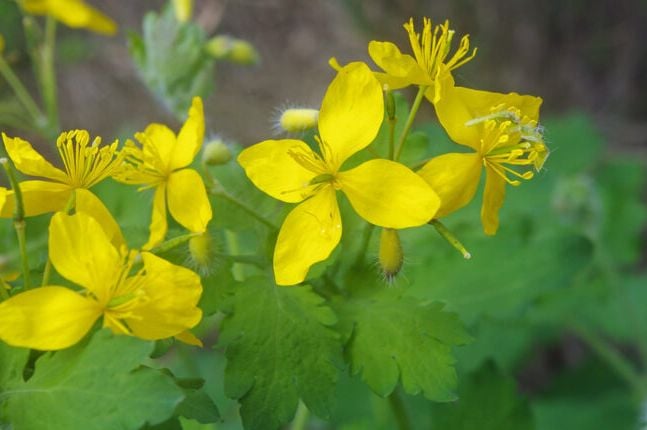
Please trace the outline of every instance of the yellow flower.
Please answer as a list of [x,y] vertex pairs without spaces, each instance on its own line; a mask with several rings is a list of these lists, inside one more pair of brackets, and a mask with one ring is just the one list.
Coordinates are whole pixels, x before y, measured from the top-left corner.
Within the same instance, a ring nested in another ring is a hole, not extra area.
[[[20,183],[26,217],[63,210],[75,193],[75,208],[90,213],[110,229],[111,235],[119,233],[118,227],[101,201],[93,194],[88,189],[115,173],[121,163],[122,156],[117,151],[118,141],[106,146],[101,146],[101,139],[97,137],[90,144],[90,136],[86,130],[74,130],[61,133],[56,143],[65,170],[55,167],[44,158],[26,141],[17,137],[12,138],[2,133],[5,148],[16,169],[27,175],[43,178],[47,180],[28,180]],[[5,205],[0,207],[0,217],[5,218],[12,217],[15,206],[13,191],[8,191]]]
[[155,192],[149,240],[143,249],[149,249],[160,243],[165,237],[167,230],[166,206],[174,219],[184,227],[193,232],[201,233],[205,231],[208,223],[212,217],[212,212],[206,189],[198,172],[188,167],[201,148],[204,136],[204,118],[202,101],[199,97],[195,97],[189,110],[188,118],[177,136],[164,124],[150,124],[144,131],[134,135],[143,147],[137,147],[132,141],[128,141],[124,150],[126,162],[123,168],[114,178],[128,184],[144,185],[141,189],[155,187]]
[[[385,72],[375,72],[375,75],[383,86],[391,90],[399,89],[412,85],[428,87],[424,96],[434,104],[440,99],[443,86],[448,78],[451,78],[451,71],[469,62],[477,53],[476,47],[469,56],[469,35],[462,36],[458,49],[448,58],[451,51],[454,31],[449,28],[449,21],[445,20],[444,24],[433,27],[429,18],[424,18],[424,22],[422,35],[415,32],[413,18],[403,25],[408,34],[414,56],[403,54],[397,46],[390,42],[370,41],[368,48],[369,54],[373,61]],[[330,65],[338,71],[341,67],[335,58],[331,58]]]
[[47,15],[52,17],[66,25],[73,28],[84,28],[101,34],[112,35],[116,33],[117,29],[116,23],[108,17],[94,8],[88,5],[82,0],[19,0],[20,4],[25,11],[31,14],[38,15]]
[[128,250],[123,242],[115,246],[97,220],[82,212],[71,216],[60,212],[53,216],[49,230],[49,254],[52,264],[60,275],[84,288],[79,291],[60,286],[50,285],[20,293],[0,304],[0,339],[10,345],[45,350],[58,350],[75,344],[87,333],[98,319],[103,315],[103,325],[116,333],[130,335],[149,340],[161,339],[177,335],[183,337],[186,330],[196,325],[201,320],[201,311],[197,306],[202,290],[199,276],[191,270],[170,263],[150,253],[141,252],[142,267],[132,273],[139,258],[136,252]]
[[364,63],[351,63],[342,69],[329,87],[323,100],[318,120],[318,141],[320,154],[313,151],[305,142],[289,139],[264,141],[242,151],[238,159],[251,181],[264,192],[277,199],[290,203],[300,203],[289,213],[279,233],[274,253],[274,269],[277,285],[292,285],[303,281],[311,265],[327,258],[340,240],[342,229],[336,191],[341,190],[359,215],[372,224],[390,228],[405,228],[424,224],[433,217],[439,205],[439,199],[430,187],[413,172],[401,164],[389,160],[373,159],[347,171],[339,171],[342,164],[352,155],[370,144],[379,130],[384,114],[382,87]]
[[504,94],[451,86],[447,88],[439,102],[435,106],[439,120],[453,141],[476,151],[471,153],[450,153],[433,158],[418,172],[434,189],[440,196],[442,203],[437,216],[442,217],[466,205],[473,197],[478,186],[483,168],[486,173],[486,181],[481,212],[481,220],[486,234],[495,235],[499,225],[498,213],[504,199],[506,183],[515,186],[521,184],[520,179],[528,180],[534,176],[532,169],[539,171],[548,155],[548,150],[543,141],[542,129],[538,122],[542,98],[514,93]]

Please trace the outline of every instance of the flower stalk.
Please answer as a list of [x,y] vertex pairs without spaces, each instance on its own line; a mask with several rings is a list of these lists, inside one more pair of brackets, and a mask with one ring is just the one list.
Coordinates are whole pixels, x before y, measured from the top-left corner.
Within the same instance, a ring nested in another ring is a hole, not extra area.
[[23,276],[23,288],[27,291],[30,287],[30,273],[27,249],[26,246],[26,227],[24,205],[23,199],[19,184],[13,170],[9,164],[8,158],[0,158],[0,162],[6,173],[13,191],[15,200],[14,225],[17,235],[21,260]]

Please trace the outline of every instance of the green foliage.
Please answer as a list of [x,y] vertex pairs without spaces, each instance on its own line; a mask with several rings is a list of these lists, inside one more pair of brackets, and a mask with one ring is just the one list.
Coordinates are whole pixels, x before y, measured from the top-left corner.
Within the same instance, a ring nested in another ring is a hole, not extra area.
[[[64,430],[75,428],[103,430],[107,428],[138,429],[146,423],[157,424],[169,418],[178,404],[183,400],[184,395],[169,376],[148,368],[138,368],[151,352],[153,347],[152,343],[125,336],[115,336],[105,330],[95,334],[89,342],[60,352],[45,354],[37,360],[33,376],[25,382],[14,369],[10,378],[2,387],[2,397],[7,398],[4,412],[5,418],[17,430],[37,430],[41,429]],[[1,367],[5,368],[4,355]],[[21,361],[14,359],[14,363]]]
[[501,373],[492,363],[488,363],[470,375],[466,375],[459,386],[458,392],[459,400],[453,403],[443,404],[432,404],[433,428],[440,430],[469,430],[473,429],[488,430],[531,430],[535,428],[529,402],[517,394],[516,383],[514,379]]
[[202,390],[204,381],[200,379],[198,380],[178,380],[178,384],[183,388],[185,394],[185,398],[176,408],[176,415],[194,420],[204,424],[217,422],[220,418],[220,414],[217,407],[209,395]]
[[394,390],[399,380],[408,394],[415,394],[422,392],[429,400],[446,401],[455,399],[456,374],[454,368],[454,359],[451,353],[451,346],[465,344],[470,340],[457,315],[442,310],[442,303],[425,303],[387,291],[370,297],[339,302],[336,307],[342,326],[350,335],[346,348],[347,358],[351,365],[351,373],[361,373],[363,379],[378,395],[387,396]]
[[549,430],[559,428],[566,428],[572,430],[607,429],[622,430],[634,430],[639,428],[638,410],[639,406],[616,378],[599,362],[592,360],[588,360],[577,368],[569,369],[558,375],[533,404],[533,411],[536,418],[537,430]]
[[194,96],[206,96],[212,91],[214,61],[205,51],[206,36],[200,27],[191,22],[181,23],[177,21],[171,7],[166,7],[162,13],[148,12],[144,19],[142,36],[134,33],[129,34],[131,55],[143,80],[152,92],[159,98],[161,102],[179,118],[183,118]]
[[228,396],[239,399],[241,406],[240,412],[246,429],[275,429],[289,421],[293,417],[300,397],[314,414],[327,418],[330,414],[338,372],[336,365],[340,352],[339,336],[330,327],[337,321],[334,313],[323,303],[323,299],[306,287],[280,288],[262,278],[251,278],[237,288],[234,298],[233,313],[227,316],[222,324],[221,343],[226,346],[227,366],[225,372],[225,389]]

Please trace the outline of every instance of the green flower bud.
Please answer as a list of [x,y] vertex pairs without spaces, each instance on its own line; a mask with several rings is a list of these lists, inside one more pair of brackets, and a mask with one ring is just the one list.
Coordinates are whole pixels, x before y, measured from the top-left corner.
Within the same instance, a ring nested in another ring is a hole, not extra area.
[[209,165],[222,165],[228,163],[232,159],[232,155],[230,150],[226,144],[220,139],[215,139],[204,145],[202,157],[203,162]]

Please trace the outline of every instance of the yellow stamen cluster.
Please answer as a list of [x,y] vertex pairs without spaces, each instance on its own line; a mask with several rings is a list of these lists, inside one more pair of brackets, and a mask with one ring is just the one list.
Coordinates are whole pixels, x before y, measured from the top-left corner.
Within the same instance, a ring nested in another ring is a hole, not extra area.
[[89,188],[106,178],[114,174],[119,167],[123,158],[121,154],[117,152],[117,141],[107,146],[101,147],[101,139],[97,136],[90,145],[89,133],[84,130],[72,130],[61,134],[57,140],[57,148],[63,161],[67,176],[67,182],[70,186],[78,188]]
[[123,182],[131,184],[146,184],[138,190],[142,190],[154,187],[165,180],[170,173],[158,152],[157,147],[150,144],[145,152],[132,141],[128,140],[122,150],[124,163],[121,170],[118,175],[118,179]]
[[408,33],[412,49],[417,62],[426,70],[429,75],[433,77],[437,76],[444,71],[450,71],[459,67],[467,63],[476,55],[477,50],[475,47],[469,55],[469,36],[465,35],[462,37],[458,48],[454,53],[449,60],[446,60],[451,50],[451,45],[455,31],[449,29],[449,21],[446,20],[442,25],[437,25],[432,29],[432,24],[430,18],[424,18],[422,35],[416,33],[412,17],[408,23],[404,23],[404,28]]
[[[549,153],[543,139],[543,129],[535,121],[523,116],[518,108],[499,105],[492,108],[490,114],[482,117],[476,118],[467,122],[466,126],[472,126],[483,122],[485,131],[481,144],[481,153],[484,165],[489,167],[511,185],[517,186],[522,182],[518,179],[528,180],[534,177],[533,167],[535,171],[540,171]],[[507,166],[519,166],[515,169]],[[510,176],[518,178],[513,180]]]

